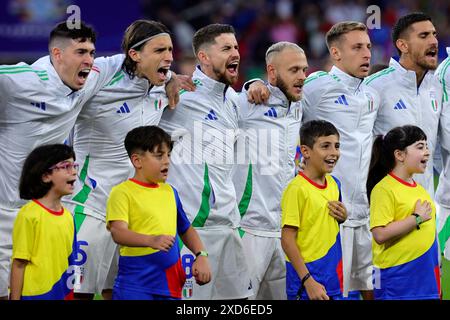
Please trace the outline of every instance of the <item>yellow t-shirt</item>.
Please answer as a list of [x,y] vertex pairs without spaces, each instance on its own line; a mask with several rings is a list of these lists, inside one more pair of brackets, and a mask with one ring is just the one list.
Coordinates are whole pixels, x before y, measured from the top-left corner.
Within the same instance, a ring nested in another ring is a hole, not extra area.
[[67,299],[73,290],[73,286],[72,279],[67,279],[70,277],[69,270],[69,259],[73,259],[72,253],[74,246],[74,224],[72,215],[65,209],[60,212],[55,212],[46,208],[37,201],[31,201],[20,209],[14,224],[13,233],[13,248],[12,259],[21,259],[29,261],[25,269],[24,279],[24,283],[22,291],[22,298],[27,299]]
[[[329,175],[326,176],[326,186],[319,186],[310,180],[300,172],[289,184],[283,194],[281,203],[282,211],[282,226],[288,225],[293,226],[298,228],[297,239],[297,245],[306,264],[324,257],[335,244],[339,230],[339,226],[335,218],[329,215],[328,201],[335,201],[339,199],[339,188],[333,177]],[[285,260],[289,261],[288,256]]]
[[[167,252],[158,250],[148,247],[136,247],[120,246],[119,270],[115,281],[114,290],[129,290],[128,295],[132,292],[141,292],[181,298],[181,292],[186,278],[180,257],[180,249],[178,245],[178,234],[183,235],[191,225],[183,209],[177,191],[168,184],[162,183],[151,185],[130,179],[113,188],[107,203],[107,223],[119,220],[128,223],[128,228],[135,232],[148,235],[159,235],[163,234],[176,236],[175,245]],[[129,296],[130,300],[135,297]]]
[[[130,179],[114,187],[111,192],[107,204],[107,214],[106,219],[107,223],[114,220],[120,220],[126,222],[130,230],[138,233],[150,235],[158,235],[165,234],[175,236],[177,233],[177,204],[173,188],[168,184],[164,183],[160,183],[154,186],[146,184]],[[154,253],[158,251],[152,248],[120,246],[120,256],[142,256]],[[178,226],[186,230],[189,225],[187,218],[183,218],[187,223]]]
[[370,228],[388,225],[390,222],[402,220],[414,213],[415,205],[417,199],[431,201],[432,207],[431,219],[425,222],[420,225],[420,230],[414,230],[399,239],[379,245],[373,239],[373,262],[376,267],[381,268],[388,268],[412,261],[424,254],[433,244],[436,238],[436,215],[435,206],[428,192],[419,184],[409,184],[392,175],[386,175],[374,188],[371,194],[370,217]]

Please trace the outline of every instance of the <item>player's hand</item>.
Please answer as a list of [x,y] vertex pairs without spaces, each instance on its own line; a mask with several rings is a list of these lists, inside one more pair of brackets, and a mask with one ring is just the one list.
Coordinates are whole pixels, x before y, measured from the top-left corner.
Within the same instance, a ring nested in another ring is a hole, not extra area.
[[328,208],[330,209],[329,214],[333,217],[340,223],[344,222],[347,218],[347,211],[345,206],[342,202],[338,201],[329,201],[328,204]]
[[268,99],[270,95],[269,89],[267,87],[262,81],[256,80],[249,85],[249,88],[247,92],[247,98],[250,103],[259,104],[267,103]]
[[209,283],[211,279],[211,272],[209,262],[207,257],[203,256],[198,256],[195,260],[192,266],[192,273],[198,285],[203,285]]
[[318,283],[312,276],[310,278],[305,281],[304,285],[308,296],[310,300],[329,300],[329,296],[328,296],[325,288],[322,284]]
[[170,235],[159,235],[157,236],[149,236],[149,247],[150,247],[156,250],[159,250],[167,252],[171,249],[175,242],[175,237]]
[[168,98],[168,106],[170,109],[174,109],[178,103],[179,102],[179,98],[180,82],[177,75],[173,72],[172,71],[172,76],[170,80],[167,82],[165,86],[166,94]]
[[166,85],[166,93],[168,97],[168,105],[170,109],[174,109],[179,101],[179,92],[181,88],[188,91],[195,91],[196,88],[192,80],[192,77],[185,75],[178,75],[172,72],[172,76],[170,80]]
[[195,91],[196,89],[196,87],[192,80],[192,78],[191,76],[179,74],[177,77],[179,82],[180,88],[185,90],[188,91]]

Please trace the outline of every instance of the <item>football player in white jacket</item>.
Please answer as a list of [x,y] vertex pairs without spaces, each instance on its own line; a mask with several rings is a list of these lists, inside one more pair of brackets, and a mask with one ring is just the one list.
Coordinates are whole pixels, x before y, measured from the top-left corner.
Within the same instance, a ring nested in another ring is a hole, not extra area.
[[[366,78],[365,83],[379,92],[381,102],[374,130],[375,134],[382,135],[394,127],[406,125],[414,125],[419,127],[426,133],[428,148],[431,154],[425,173],[417,176],[415,180],[423,186],[433,198],[434,194],[434,179],[433,168],[434,154],[437,149],[437,144],[440,143],[444,164],[436,196],[437,204],[442,205],[442,212],[437,205],[437,213],[439,217],[439,228],[443,227],[444,220],[450,204],[448,197],[448,189],[449,183],[447,170],[448,154],[450,149],[449,112],[446,107],[449,101],[445,99],[445,65],[448,61],[441,65],[438,73],[434,72],[438,64],[438,43],[436,30],[432,22],[431,17],[423,13],[411,13],[400,18],[393,27],[392,34],[392,40],[399,54],[399,60],[391,58],[388,68]],[[439,231],[439,244],[444,246],[446,235],[445,228]],[[444,82],[439,84],[439,79]]]
[[[372,256],[371,252],[372,238],[369,228],[369,208],[366,193],[366,183],[370,161],[373,137],[373,129],[379,103],[379,99],[375,91],[368,88],[363,84],[363,80],[368,74],[370,66],[371,50],[371,45],[366,26],[360,22],[346,21],[335,24],[326,34],[326,42],[334,65],[329,72],[320,71],[313,73],[305,80],[304,91],[304,97],[302,101],[303,113],[303,122],[317,119],[329,121],[335,125],[341,135],[341,157],[333,173],[342,183],[342,201],[347,208],[348,218],[341,226],[341,236],[343,255],[343,296],[347,296],[349,291],[360,291],[365,299],[372,299]],[[255,87],[260,83],[254,83]]]
[[[450,94],[450,47],[446,47],[448,57],[440,63],[435,73],[439,80],[443,90],[442,105],[442,111],[440,119],[440,136],[441,152],[443,163],[443,168],[440,175],[439,182],[437,187],[435,199],[439,206],[437,206],[438,226],[438,238],[440,251],[444,259],[448,261],[442,263],[442,278],[446,278],[450,271],[448,267],[443,266],[450,264],[450,245],[449,241],[450,237],[450,154]],[[443,292],[444,300],[449,293]],[[442,289],[445,290],[447,286],[443,286]]]
[[[438,63],[438,42],[435,28],[429,16],[422,13],[412,13],[400,18],[392,29],[392,38],[400,56],[398,60],[391,58],[388,68],[376,73],[365,79],[365,84],[377,91],[380,97],[380,106],[374,128],[375,135],[383,135],[396,126],[413,125],[420,127],[427,134],[427,142],[430,152],[433,156],[437,145],[437,139],[439,132],[439,121],[442,110],[442,87],[434,73]],[[433,168],[433,158],[431,157],[428,163],[425,173],[417,176],[416,180],[428,191],[430,195],[434,196]]]
[[80,286],[75,289],[75,299],[92,299],[95,293],[103,293],[104,299],[110,299],[117,269],[117,247],[105,226],[106,203],[112,187],[124,181],[133,175],[134,171],[123,144],[126,134],[135,127],[147,125],[157,125],[168,102],[164,85],[168,81],[170,67],[173,60],[173,48],[169,31],[163,24],[148,20],[137,20],[128,27],[123,38],[122,47],[126,55],[120,70],[114,75],[113,79],[88,101],[81,111],[76,122],[72,141],[77,158],[81,161],[81,167],[73,195],[64,199],[64,204],[74,215],[77,228],[77,242],[80,255],[79,265],[82,278]]
[[239,125],[240,131],[236,151],[237,165],[233,178],[239,202],[241,235],[252,281],[254,294],[251,299],[286,300],[286,273],[284,253],[281,244],[281,208],[280,201],[283,191],[295,176],[295,158],[300,129],[302,112],[300,101],[302,94],[303,83],[306,78],[307,61],[304,51],[296,44],[289,42],[278,42],[269,47],[266,53],[266,68],[268,76],[268,88],[271,94],[267,104],[257,105],[248,102],[245,87],[239,96]]
[[61,22],[51,31],[49,43],[49,56],[42,57],[30,65],[22,62],[15,65],[0,65],[0,136],[0,170],[2,177],[0,181],[0,298],[6,298],[8,294],[8,282],[12,244],[12,233],[13,223],[18,211],[25,201],[20,199],[18,191],[19,177],[24,160],[31,151],[40,144],[62,143],[67,137],[83,104],[112,78],[120,67],[123,57],[99,58],[94,61],[96,35],[93,29],[81,22],[80,28],[70,29],[65,22]]
[[[29,152],[39,144],[62,143],[67,139],[84,104],[101,89],[117,79],[116,75],[125,59],[121,54],[110,57],[94,59],[96,35],[93,29],[82,23],[80,29],[69,29],[66,22],[61,22],[51,32],[49,44],[50,55],[41,58],[31,65],[22,63],[12,66],[0,66],[0,102],[2,106],[0,114],[0,124],[3,138],[0,142],[0,171],[3,177],[0,181],[0,267],[0,297],[7,297],[9,265],[11,253],[11,235],[13,222],[18,210],[25,202],[19,199],[17,186],[22,164]],[[178,101],[178,83],[175,79],[167,84],[166,91],[170,95],[169,106],[174,106]],[[85,258],[85,253],[80,250],[77,261],[80,265]]]
[[237,93],[229,86],[237,82],[240,57],[233,27],[229,25],[211,24],[198,30],[193,37],[193,48],[199,63],[193,75],[193,80],[197,87],[195,91],[182,93],[178,107],[174,110],[165,110],[159,126],[171,134],[174,144],[171,160],[171,169],[167,182],[172,184],[177,188],[186,213],[193,226],[199,234],[210,256],[212,279],[210,283],[201,287],[196,285],[193,280],[190,266],[198,253],[191,253],[184,247],[182,251],[182,261],[186,271],[187,278],[183,294],[184,298],[201,299],[243,299],[252,295],[249,273],[238,228],[240,219],[235,190],[232,180],[232,171],[234,167],[234,148],[238,133],[238,118]]

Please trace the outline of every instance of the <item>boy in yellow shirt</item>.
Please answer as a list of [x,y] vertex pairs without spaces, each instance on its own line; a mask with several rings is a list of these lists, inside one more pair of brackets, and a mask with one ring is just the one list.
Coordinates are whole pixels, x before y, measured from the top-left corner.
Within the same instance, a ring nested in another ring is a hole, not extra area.
[[340,181],[330,175],[340,156],[339,132],[329,121],[315,120],[304,124],[300,130],[301,150],[304,160],[304,170],[299,172],[298,176],[293,179],[283,193],[281,205],[282,209],[282,246],[286,256],[286,290],[288,299],[319,300],[340,299],[342,295],[342,253],[338,223],[345,221],[347,214],[345,206],[341,201]]
[[210,268],[205,248],[196,231],[190,224],[182,207],[181,201],[175,188],[165,182],[168,174],[170,154],[172,143],[169,135],[163,130],[155,126],[144,126],[135,128],[128,133],[125,139],[125,147],[135,169],[134,177],[118,185],[113,188],[107,203],[107,227],[110,231],[115,242],[120,245],[119,267],[113,290],[113,299],[122,300],[170,300],[181,299],[181,293],[186,277],[180,258],[179,236],[183,242],[197,257],[192,266],[192,273],[199,285],[208,283],[211,278]]

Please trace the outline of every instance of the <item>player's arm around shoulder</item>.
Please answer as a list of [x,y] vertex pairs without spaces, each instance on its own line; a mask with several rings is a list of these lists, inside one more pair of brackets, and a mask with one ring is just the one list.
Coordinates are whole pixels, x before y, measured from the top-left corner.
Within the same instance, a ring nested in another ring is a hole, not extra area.
[[270,92],[268,88],[266,83],[261,79],[257,78],[249,80],[243,86],[242,92],[246,92],[247,99],[250,103],[259,104],[263,104],[267,103],[270,95]]
[[114,76],[120,71],[125,57],[122,53],[106,57],[99,57],[94,60],[94,64],[89,75],[93,75],[97,74],[96,80],[92,79],[96,82],[96,87],[100,89],[111,81]]
[[[236,102],[239,109],[239,120],[245,122],[245,120],[251,116],[256,108],[261,106],[249,101],[248,96],[248,92],[245,88],[245,85],[244,85],[241,92],[237,93],[237,95]],[[241,123],[240,121],[240,125],[241,127]]]
[[159,126],[171,135],[172,138],[188,134],[190,129],[193,128],[195,119],[200,111],[199,108],[204,98],[199,95],[199,88],[197,88],[195,92],[182,90],[180,92],[180,98],[175,109],[166,108],[163,113],[160,121]]
[[189,91],[195,91],[196,87],[191,77],[186,75],[178,74],[172,71],[170,78],[165,85],[165,89],[168,100],[168,105],[170,109],[174,109],[180,101],[180,90]]

